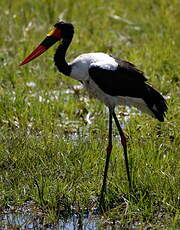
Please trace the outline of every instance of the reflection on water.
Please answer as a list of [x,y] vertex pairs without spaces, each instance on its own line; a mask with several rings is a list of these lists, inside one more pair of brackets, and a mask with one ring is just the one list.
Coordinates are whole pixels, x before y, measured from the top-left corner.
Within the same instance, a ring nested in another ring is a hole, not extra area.
[[0,216],[0,230],[8,230],[12,229],[25,230],[31,230],[29,229],[36,230],[92,230],[101,229],[108,230],[117,229],[109,225],[103,226],[103,224],[100,218],[94,216],[92,217],[82,216],[75,214],[65,222],[65,221],[61,220],[55,225],[49,224],[44,222],[44,217],[33,217],[33,216],[21,213],[7,213]]

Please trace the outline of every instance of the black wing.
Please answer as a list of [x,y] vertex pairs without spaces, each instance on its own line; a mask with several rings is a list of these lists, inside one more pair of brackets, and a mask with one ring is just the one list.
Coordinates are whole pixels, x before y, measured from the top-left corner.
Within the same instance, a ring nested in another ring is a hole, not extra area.
[[134,65],[128,62],[113,57],[116,61],[118,64],[118,66],[116,70],[112,70],[104,69],[99,66],[94,66],[90,67],[89,72],[90,76],[99,87],[100,88],[106,93],[112,96],[126,96],[133,97],[142,98],[142,95],[145,89],[145,81],[147,80],[144,76],[142,71],[138,70]]
[[94,66],[90,67],[89,72],[90,76],[99,87],[101,89],[106,93],[112,96],[123,96],[141,98],[143,99],[149,108],[154,114],[156,118],[160,121],[164,121],[165,112],[167,111],[167,105],[166,100],[162,97],[160,93],[144,82],[147,80],[144,76],[142,71],[138,70],[134,65],[128,62],[113,57],[118,64],[117,70],[112,70],[104,69],[99,66]]

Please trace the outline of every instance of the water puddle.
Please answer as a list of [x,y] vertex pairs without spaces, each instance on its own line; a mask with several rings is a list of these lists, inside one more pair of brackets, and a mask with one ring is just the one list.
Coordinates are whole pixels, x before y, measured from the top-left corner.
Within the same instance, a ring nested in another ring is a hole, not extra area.
[[[59,215],[59,219],[52,221],[51,217],[51,213],[50,209],[47,214],[45,210],[43,210],[34,200],[29,200],[20,206],[10,206],[0,211],[0,230],[101,230],[130,229],[137,229],[141,224],[138,219],[133,219],[124,223],[114,217],[109,219],[105,216],[101,216],[97,207],[93,207],[90,211],[89,209],[82,210],[78,207],[73,207],[61,210],[58,211]],[[126,215],[127,200],[122,196],[119,201],[119,205],[121,204],[123,208],[122,215]]]
[[7,213],[0,216],[0,230],[8,230],[12,229],[21,230],[69,230],[94,230],[98,229],[109,230],[117,229],[114,224],[114,226],[113,226],[103,223],[103,221],[98,217],[93,216],[89,217],[87,216],[83,216],[83,217],[77,214],[72,215],[72,217],[65,221],[61,220],[59,220],[57,224],[52,224],[46,223],[44,217],[33,217],[33,216],[21,213]]
[[59,220],[55,224],[49,219],[47,214],[37,205],[35,201],[31,200],[30,201],[26,201],[23,205],[15,207],[13,206],[9,206],[5,209],[0,212],[0,230],[94,230],[99,229],[110,230],[115,228],[111,226],[116,224],[102,218],[98,213],[98,209],[96,208],[93,209],[93,213],[86,209],[82,214],[78,213],[75,209],[71,209],[69,215],[65,209],[60,215]]

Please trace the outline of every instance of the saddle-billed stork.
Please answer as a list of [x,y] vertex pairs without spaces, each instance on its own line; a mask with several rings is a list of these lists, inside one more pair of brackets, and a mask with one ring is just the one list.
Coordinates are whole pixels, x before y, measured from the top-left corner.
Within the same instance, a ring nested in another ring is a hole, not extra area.
[[110,156],[112,149],[112,120],[113,118],[119,132],[124,152],[124,156],[129,186],[131,190],[131,180],[128,161],[126,138],[115,113],[115,107],[118,105],[124,105],[133,106],[146,113],[147,113],[156,118],[160,121],[164,121],[165,113],[167,110],[167,104],[164,98],[156,90],[146,83],[146,79],[142,71],[138,70],[134,65],[129,62],[122,60],[110,55],[100,52],[83,54],[77,57],[74,61],[67,63],[65,59],[66,52],[72,40],[74,32],[74,26],[70,23],[60,21],[54,25],[54,28],[40,44],[24,61],[19,64],[20,66],[26,64],[40,55],[55,43],[61,41],[55,52],[54,59],[55,64],[60,72],[81,82],[90,94],[105,104],[109,109],[109,131],[107,153],[103,181],[100,198],[100,206],[104,206],[104,197],[106,190],[106,185],[108,168]]

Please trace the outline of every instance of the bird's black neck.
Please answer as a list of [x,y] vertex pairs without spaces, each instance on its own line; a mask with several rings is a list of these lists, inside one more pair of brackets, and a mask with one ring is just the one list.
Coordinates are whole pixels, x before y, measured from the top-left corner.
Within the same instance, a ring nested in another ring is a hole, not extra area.
[[67,39],[63,39],[61,44],[60,44],[56,50],[54,57],[54,60],[55,64],[57,67],[59,71],[68,76],[70,75],[71,71],[71,66],[69,65],[68,64],[65,59],[66,52],[71,42],[72,38],[65,38]]

